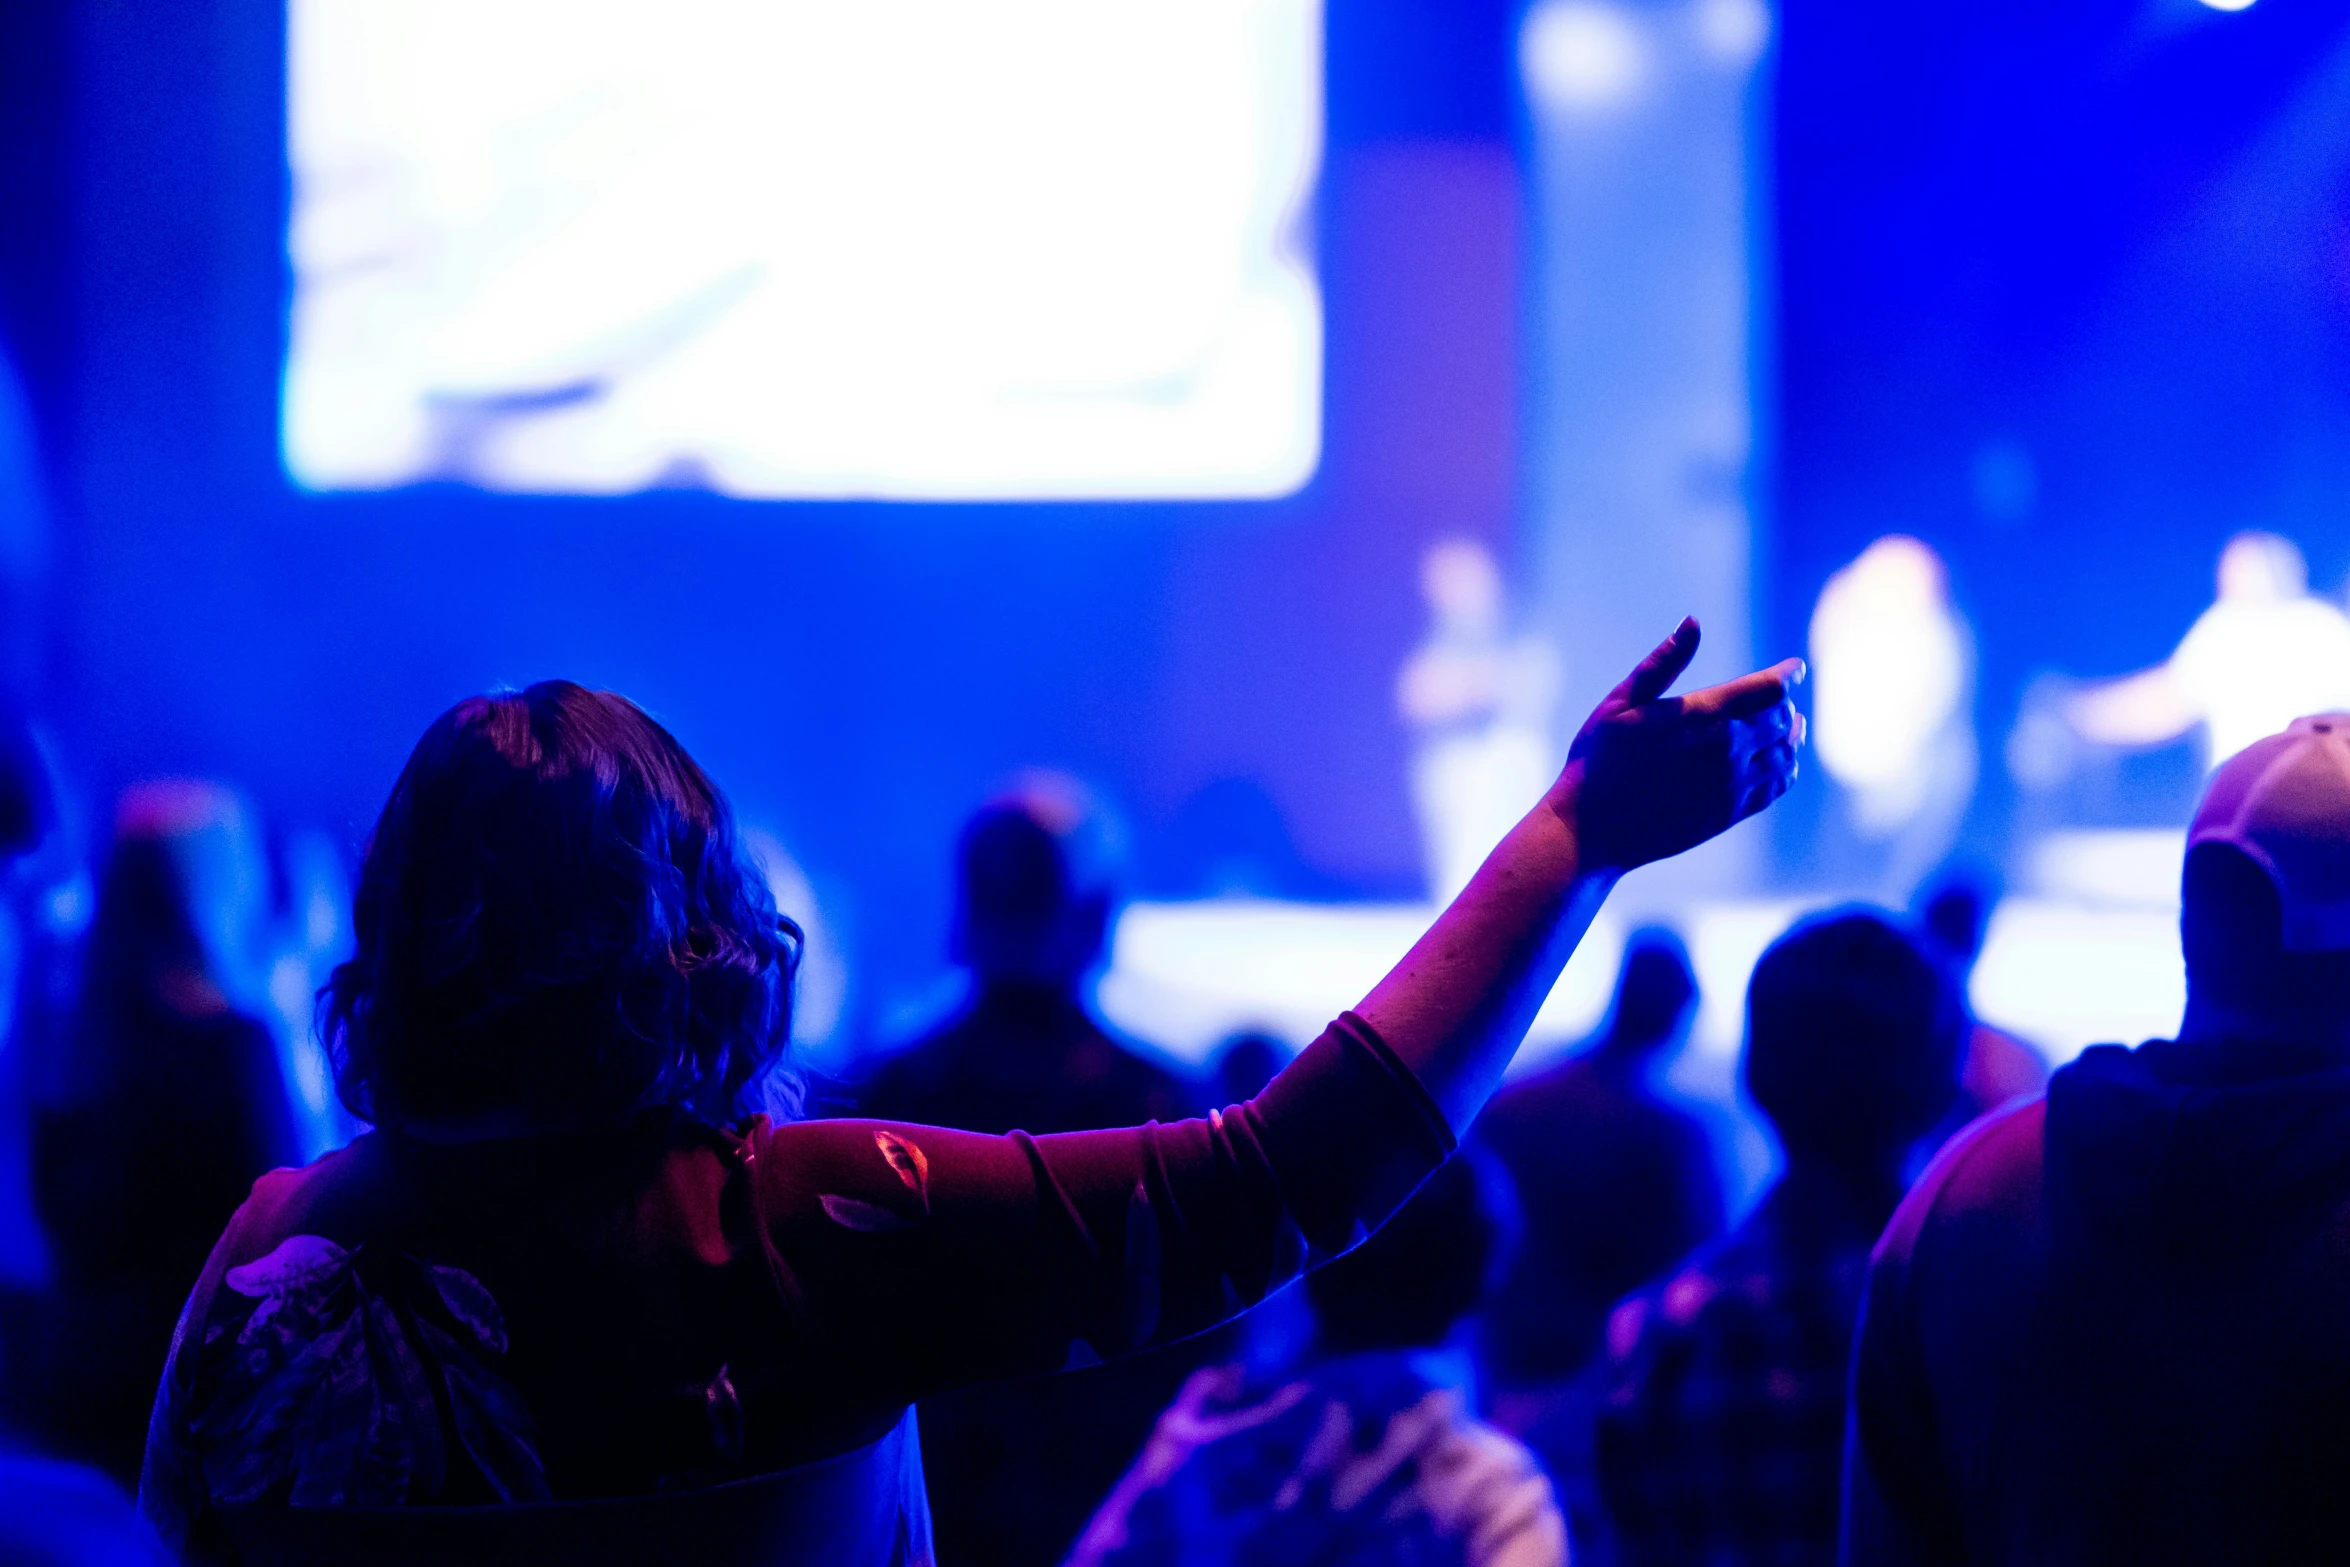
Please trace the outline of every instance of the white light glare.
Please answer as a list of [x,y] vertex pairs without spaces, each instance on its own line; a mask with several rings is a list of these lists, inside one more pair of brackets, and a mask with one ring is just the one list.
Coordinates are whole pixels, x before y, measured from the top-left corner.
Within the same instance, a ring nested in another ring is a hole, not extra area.
[[1636,23],[1624,10],[1597,0],[1551,0],[1529,13],[1521,37],[1521,69],[1530,95],[1539,105],[1558,111],[1589,112],[1619,109],[1633,101],[1641,90],[1646,72],[1644,44]]
[[1750,66],[1761,54],[1770,32],[1771,16],[1765,0],[1699,0],[1693,12],[1697,34],[1702,44],[1715,58],[1733,66]]
[[1280,495],[1312,474],[1319,448],[1321,309],[1303,223],[1321,150],[1319,0],[1006,0],[839,4],[834,0],[499,0],[290,0],[289,76],[295,294],[284,412],[284,456],[295,479],[313,488],[369,488],[439,476],[510,490],[610,492],[689,483],[747,496],[1027,497]]
[[2238,12],[2248,9],[2255,0],[2200,0],[2207,8],[2224,12]]

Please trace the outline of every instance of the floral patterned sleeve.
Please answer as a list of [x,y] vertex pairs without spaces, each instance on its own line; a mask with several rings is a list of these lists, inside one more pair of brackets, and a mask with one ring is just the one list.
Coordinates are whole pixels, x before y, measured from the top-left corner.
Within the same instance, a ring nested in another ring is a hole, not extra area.
[[794,1311],[826,1347],[840,1376],[885,1399],[911,1399],[942,1387],[1087,1363],[1196,1334],[1248,1307],[1313,1263],[1351,1247],[1388,1215],[1451,1150],[1454,1139],[1437,1107],[1366,1023],[1346,1013],[1255,1099],[1197,1120],[1114,1131],[994,1137],[867,1121],[808,1122],[766,1130],[751,1142],[772,1267]]

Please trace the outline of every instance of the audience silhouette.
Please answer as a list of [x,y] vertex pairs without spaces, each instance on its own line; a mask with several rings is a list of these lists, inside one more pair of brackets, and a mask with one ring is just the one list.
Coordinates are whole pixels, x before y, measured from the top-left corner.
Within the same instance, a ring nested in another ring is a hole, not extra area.
[[[171,1544],[197,1560],[498,1561],[555,1550],[576,1561],[691,1557],[898,1567],[935,1558],[911,1404],[964,1384],[1010,1379],[1182,1342],[1365,1239],[1445,1160],[1498,1083],[1536,1008],[1623,872],[1696,846],[1775,801],[1792,779],[1803,726],[1787,698],[1799,661],[1667,700],[1699,644],[1687,620],[1590,715],[1563,771],[1403,960],[1249,1101],[1176,1124],[1031,1136],[857,1120],[775,1122],[799,942],[745,855],[723,796],[673,738],[627,701],[558,681],[461,703],[427,729],[371,836],[355,895],[356,952],[328,986],[324,1030],[344,1102],[376,1129],[307,1168],[264,1175],[211,1252],[180,1319],[150,1425],[140,1502]],[[1003,926],[965,919],[957,947],[976,969],[1067,989],[1099,942],[1107,899],[1076,920],[1050,898],[1007,901]],[[1033,866],[1036,831],[1013,822],[1006,859]],[[1016,875],[972,885],[1050,891],[1078,881]],[[985,867],[996,839],[966,839]]]
[[[997,1134],[1018,1130],[1040,1135],[1174,1121],[1196,1112],[1193,1088],[1115,1040],[1084,1004],[1083,985],[1100,960],[1115,895],[1107,831],[1080,788],[1066,780],[1042,775],[975,812],[958,841],[951,955],[972,974],[968,1004],[942,1027],[884,1061],[858,1098],[860,1112],[877,1118]],[[943,1561],[1044,1567],[1062,1557],[1091,1510],[1141,1444],[1158,1409],[1216,1344],[1195,1344],[1059,1377],[949,1391],[924,1401],[920,1409],[926,1478]]]
[[1526,1215],[1526,1247],[1488,1312],[1489,1367],[1499,1389],[1540,1389],[1574,1377],[1597,1353],[1608,1312],[1623,1296],[1671,1267],[1721,1230],[1724,1203],[1710,1145],[1696,1118],[1659,1098],[1650,1073],[1685,1040],[1698,997],[1696,982],[1678,937],[1650,927],[1630,938],[1610,1015],[1597,1038],[1566,1061],[1504,1088],[1481,1115],[1474,1135],[1499,1156],[1515,1181]]
[[1849,1552],[1854,1562],[2319,1562],[2350,1556],[2350,1342],[2342,1330],[2350,1301],[2350,891],[2350,715],[2326,715],[2239,750],[2213,777],[2188,836],[2180,922],[2189,996],[2176,1040],[2092,1048],[2052,1078],[2046,1096],[1976,1125],[1944,1150],[1894,1217],[1873,1264],[1854,1371]]
[[978,810],[963,829],[957,846],[950,956],[972,976],[968,1001],[944,1026],[885,1058],[856,1097],[861,1111],[875,1117],[999,1134],[1019,1129],[1036,1135],[1182,1119],[1197,1108],[1194,1089],[1112,1037],[1085,1005],[1084,984],[1101,960],[1115,897],[1106,829],[1080,788],[1066,780],[1041,775]]
[[1947,971],[1916,940],[1872,912],[1848,911],[1808,920],[1765,952],[1749,983],[1745,1087],[1780,1137],[1786,1168],[1752,1215],[1720,1242],[1620,1306],[1607,1327],[1610,1387],[1597,1432],[1598,1475],[1617,1559],[1627,1567],[1676,1567],[1725,1562],[1832,1563],[1836,1560],[1846,1366],[1870,1248],[1899,1198],[1918,1143],[1954,1103],[1964,1018]]
[[150,1407],[177,1315],[217,1235],[261,1174],[301,1157],[276,1039],[252,1009],[262,984],[252,970],[268,879],[248,808],[232,790],[204,781],[172,780],[135,786],[123,795],[85,952],[79,1011],[63,1057],[38,1067],[32,1121],[34,1199],[50,1248],[53,1286],[24,1359],[37,1428],[58,1451],[99,1465],[126,1482],[137,1480]]
[[1526,1214],[1526,1245],[1486,1312],[1484,1342],[1492,1418],[1538,1451],[1555,1481],[1577,1542],[1604,1537],[1592,1475],[1592,1426],[1600,1390],[1588,1371],[1598,1354],[1608,1313],[1626,1294],[1669,1270],[1723,1227],[1723,1197],[1709,1138],[1695,1118],[1657,1095],[1652,1075],[1686,1038],[1698,999],[1697,983],[1679,939],[1666,929],[1646,927],[1629,938],[1611,1012],[1595,1039],[1566,1060],[1504,1089],[1482,1114],[1473,1135],[1499,1156],[1514,1178]]
[[[1918,928],[1929,950],[1948,964],[1963,1003],[1967,1000],[1969,983],[1985,942],[1991,909],[1998,902],[1995,890],[1981,875],[1953,873],[1932,882],[1918,906]],[[2025,1041],[1972,1017],[1970,1004],[1970,1022],[1962,1060],[1960,1117],[1966,1121],[2040,1092],[2046,1086],[2049,1068],[2038,1050]]]
[[1139,1461],[1110,1494],[1070,1556],[1071,1567],[1289,1567],[1295,1563],[1484,1567],[1565,1567],[1564,1524],[1535,1459],[1513,1439],[1472,1417],[1464,1324],[1508,1259],[1516,1225],[1514,1197],[1499,1166],[1471,1144],[1438,1169],[1375,1238],[1305,1279],[1317,1333],[1307,1352],[1288,1364],[1211,1366],[1194,1375],[1158,1422]]

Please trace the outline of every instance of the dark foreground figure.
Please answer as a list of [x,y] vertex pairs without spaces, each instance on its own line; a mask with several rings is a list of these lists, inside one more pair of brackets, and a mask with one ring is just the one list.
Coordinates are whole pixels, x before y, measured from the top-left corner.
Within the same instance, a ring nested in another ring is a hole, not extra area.
[[460,704],[431,727],[402,773],[369,847],[356,900],[357,954],[332,983],[328,1027],[345,1097],[380,1129],[310,1168],[265,1177],[215,1249],[181,1320],[153,1419],[141,1504],[197,1560],[727,1560],[881,1566],[933,1557],[910,1404],[944,1388],[1167,1343],[1229,1317],[1310,1263],[1356,1245],[1436,1166],[1494,1087],[1540,1000],[1620,872],[1699,843],[1775,799],[1792,775],[1801,726],[1784,695],[1793,664],[1671,701],[1659,700],[1696,650],[1687,622],[1593,713],[1559,780],[1394,972],[1250,1102],[1173,1126],[1043,1137],[987,1136],[859,1120],[779,1124],[746,1112],[784,1047],[795,937],[745,863],[722,797],[671,737],[625,701],[558,682]]
[[1900,1197],[1919,1142],[1957,1099],[1965,1017],[1949,973],[1910,936],[1869,911],[1846,911],[1809,920],[1765,952],[1749,982],[1745,1088],[1777,1133],[1787,1166],[1753,1213],[1730,1236],[1622,1305],[1609,1322],[1609,1386],[1597,1430],[1598,1479],[1621,1567],[1707,1567],[1724,1562],[1829,1567],[1836,1561],[1847,1372],[1870,1250]]
[[2350,716],[2310,718],[2232,758],[2213,779],[2189,836],[2181,925],[2189,997],[2178,1040],[2091,1050],[2052,1079],[2046,1098],[1971,1129],[1942,1154],[1893,1219],[1873,1266],[1856,1368],[1848,1559],[1860,1563],[2307,1563],[2350,1561],[2350,731]]
[[[1101,957],[1114,895],[1100,824],[1075,791],[1042,781],[979,809],[959,837],[950,956],[971,974],[971,998],[945,1025],[885,1060],[857,1099],[868,1117],[987,1133],[1068,1133],[1178,1121],[1198,1112],[1190,1086],[1113,1039],[1083,1003],[1083,984]],[[1216,1344],[1211,1336],[1070,1373],[957,1389],[923,1399],[919,1412],[927,1487],[943,1562],[981,1567],[1050,1567],[1061,1560],[1090,1513],[1140,1447],[1159,1411]]]
[[14,1345],[42,1439],[51,1451],[99,1465],[127,1486],[138,1479],[147,1418],[175,1319],[222,1226],[264,1172],[299,1161],[299,1146],[275,1040],[262,1022],[238,1007],[228,971],[255,919],[254,898],[266,875],[237,797],[220,786],[182,780],[139,786],[125,793],[88,940],[75,1023],[43,1070],[32,1122],[33,1191],[56,1273],[24,1343]]
[[1593,1428],[1602,1384],[1595,1368],[1609,1312],[1626,1294],[1666,1272],[1722,1230],[1723,1200],[1709,1137],[1696,1118],[1660,1097],[1652,1078],[1686,1038],[1700,996],[1683,946],[1669,930],[1636,931],[1629,941],[1612,1009],[1598,1037],[1570,1058],[1504,1089],[1481,1115],[1472,1136],[1503,1159],[1521,1196],[1526,1219],[1525,1250],[1482,1317],[1490,1406],[1495,1423],[1533,1447],[1556,1483],[1578,1554],[1593,1561],[1606,1534],[1594,1479]]
[[1601,1331],[1611,1309],[1626,1294],[1663,1273],[1722,1229],[1723,1201],[1710,1143],[1696,1118],[1662,1100],[1649,1080],[1660,1062],[1685,1040],[1698,997],[1695,980],[1678,939],[1664,931],[1641,931],[1630,939],[1611,1014],[1599,1038],[1568,1060],[1504,1089],[1481,1115],[1474,1136],[1500,1156],[1520,1191],[1526,1220],[1525,1250],[1488,1311],[1487,1336],[1492,1373],[1501,1389],[1542,1389],[1583,1371],[1601,1347]]

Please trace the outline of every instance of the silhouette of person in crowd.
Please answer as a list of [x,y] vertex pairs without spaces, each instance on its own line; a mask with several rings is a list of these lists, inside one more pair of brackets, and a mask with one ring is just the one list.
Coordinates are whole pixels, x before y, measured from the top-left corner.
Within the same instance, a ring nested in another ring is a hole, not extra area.
[[134,786],[123,795],[88,938],[78,1010],[64,1059],[42,1064],[33,1117],[33,1190],[56,1274],[41,1344],[29,1357],[41,1433],[57,1448],[135,1482],[152,1399],[176,1318],[216,1236],[259,1176],[302,1155],[275,1037],[255,1013],[262,982],[251,972],[268,886],[248,810],[237,794],[215,783],[172,780]]
[[[170,1559],[120,1483],[90,1467],[20,1449],[18,1433],[0,1430],[0,1562],[44,1567],[166,1567]],[[17,891],[8,885],[22,860],[34,854],[56,832],[61,803],[47,762],[26,724],[0,705],[0,890]],[[12,1102],[23,1048],[19,1010],[9,1003],[21,1000],[23,933],[5,929],[16,911],[0,900],[0,942],[19,963],[0,962],[0,983],[11,987],[0,999],[0,1059],[7,1071]],[[15,1103],[8,1102],[0,1138],[13,1145],[20,1135]],[[12,1160],[19,1150],[12,1146],[4,1150]]]
[[1114,896],[1103,825],[1074,784],[1038,777],[1018,791],[984,805],[964,827],[958,845],[950,954],[973,978],[967,1005],[937,1030],[885,1058],[857,1097],[861,1114],[996,1134],[1019,1130],[1037,1134],[1177,1120],[1192,1112],[1196,1095],[1182,1080],[1121,1044],[1088,1012],[1082,987],[1102,957]]
[[49,832],[55,813],[55,801],[51,798],[46,769],[30,730],[18,716],[0,704],[0,872],[38,846]]
[[[1974,1018],[1969,1004],[1970,1021],[1961,1074],[1962,1102],[1960,1113],[1968,1120],[2042,1091],[2048,1078],[2048,1067],[2040,1052],[2023,1040]],[[1918,926],[1930,949],[1949,965],[1962,1002],[1967,999],[1969,981],[1981,954],[1995,893],[1981,880],[1968,874],[1952,874],[1931,885],[1919,908]]]
[[2241,750],[2214,774],[2188,833],[2180,924],[2188,997],[2176,1040],[2091,1048],[2051,1078],[2046,1096],[1979,1123],[1945,1149],[1901,1206],[1877,1251],[1854,1366],[1849,1549],[1854,1562],[2293,1563],[2350,1560],[2350,1248],[2350,764],[2350,714],[2306,718]]
[[[1101,958],[1114,896],[1103,824],[1068,781],[1042,777],[978,810],[960,837],[951,953],[973,976],[967,1005],[937,1031],[885,1059],[859,1098],[859,1112],[876,1118],[999,1134],[1018,1130],[1037,1135],[1176,1121],[1195,1112],[1192,1088],[1115,1040],[1084,1005],[1083,983]],[[927,1482],[943,1561],[1044,1566],[1057,1561],[1149,1430],[1151,1419],[1214,1344],[1200,1344],[1059,1378],[944,1393],[920,1405]]]
[[1674,1274],[1625,1301],[1608,1323],[1609,1389],[1597,1430],[1598,1479],[1617,1555],[1624,1567],[1686,1567],[1724,1562],[1830,1565],[1836,1561],[1846,1370],[1871,1246],[1898,1200],[1918,1144],[1954,1104],[1965,1019],[1948,972],[1916,940],[1873,912],[1845,911],[1805,921],[1766,952],[1749,982],[1745,1085],[1783,1146],[1786,1169],[1745,1222]]
[[1658,1097],[1653,1073],[1686,1039],[1699,994],[1684,946],[1671,930],[1649,926],[1629,937],[1611,1012],[1595,1039],[1565,1061],[1506,1088],[1488,1106],[1472,1135],[1503,1160],[1521,1197],[1526,1219],[1526,1245],[1485,1313],[1483,1338],[1495,1422],[1532,1443],[1552,1472],[1577,1540],[1597,1537],[1590,1443],[1598,1389],[1583,1374],[1598,1354],[1608,1313],[1627,1293],[1662,1274],[1722,1231],[1724,1199],[1709,1137],[1695,1117]]
[[1505,1265],[1517,1228],[1514,1200],[1499,1164],[1471,1145],[1438,1169],[1374,1239],[1305,1279],[1316,1337],[1297,1361],[1261,1368],[1227,1363],[1196,1372],[1157,1424],[1142,1455],[1098,1510],[1070,1558],[1071,1567],[1288,1567],[1294,1563],[1410,1564],[1414,1567],[1565,1567],[1566,1533],[1549,1484],[1524,1446],[1472,1416],[1463,1324]]
[[1248,1102],[1183,1123],[1030,1137],[846,1119],[777,1122],[798,936],[746,858],[724,796],[674,739],[626,700],[559,681],[461,702],[426,730],[373,830],[355,894],[355,955],[336,969],[322,1016],[341,1096],[376,1129],[309,1167],[262,1176],[204,1264],[157,1392],[139,1498],[169,1545],[194,1560],[737,1560],[903,1567],[933,1559],[911,1404],[943,1390],[1184,1342],[1374,1233],[1447,1156],[1498,1083],[1533,1014],[1622,873],[1696,846],[1771,804],[1792,780],[1803,724],[1787,699],[1799,661],[1665,701],[1698,648],[1686,620],[1591,713],[1564,769],[1412,952]]
[[1211,1055],[1209,1086],[1212,1100],[1217,1105],[1237,1103],[1253,1097],[1267,1085],[1294,1053],[1287,1044],[1267,1033],[1244,1030],[1225,1039]]
[[1505,1088],[1486,1108],[1474,1133],[1508,1168],[1525,1210],[1527,1243],[1487,1314],[1489,1368],[1499,1388],[1538,1388],[1571,1378],[1596,1354],[1607,1313],[1625,1294],[1664,1272],[1722,1229],[1723,1199],[1710,1145],[1697,1119],[1657,1097],[1650,1073],[1686,1039],[1699,994],[1685,951],[1670,930],[1648,927],[1629,939],[1612,1011],[1597,1038],[1566,1061]]

